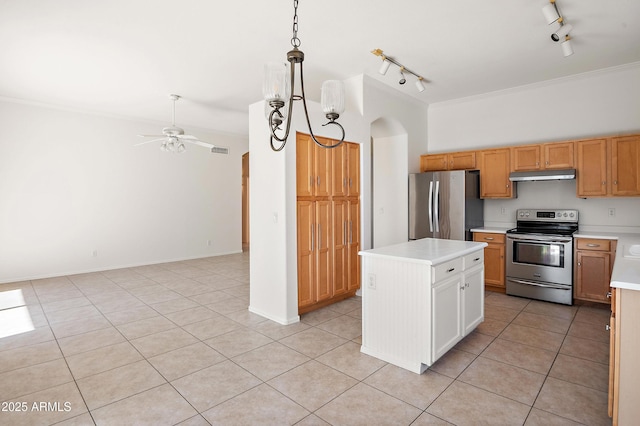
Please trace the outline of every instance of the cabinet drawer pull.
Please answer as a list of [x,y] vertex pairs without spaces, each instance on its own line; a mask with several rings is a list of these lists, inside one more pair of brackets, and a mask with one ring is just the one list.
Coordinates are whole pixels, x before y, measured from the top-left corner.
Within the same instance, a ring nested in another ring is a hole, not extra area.
[[476,262],[480,260],[479,256],[478,258],[476,258],[472,261]]
[[587,247],[600,247],[600,244],[589,243],[588,242]]
[[485,240],[489,240],[490,241],[494,240],[494,237],[484,237]]
[[447,270],[447,273],[453,272],[455,269],[456,268],[451,268]]

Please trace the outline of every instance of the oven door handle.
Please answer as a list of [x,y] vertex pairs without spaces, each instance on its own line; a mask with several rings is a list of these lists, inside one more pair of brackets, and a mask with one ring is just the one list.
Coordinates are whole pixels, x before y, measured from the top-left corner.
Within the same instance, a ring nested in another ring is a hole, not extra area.
[[542,237],[534,239],[528,238],[515,237],[511,235],[508,235],[507,238],[514,241],[524,242],[539,243],[554,243],[565,244],[572,241],[571,237],[565,240],[561,239],[557,239],[557,237],[552,237],[548,238]]
[[544,284],[537,282],[529,281],[525,280],[508,278],[508,281],[510,281],[518,284],[531,285],[539,287],[556,289],[563,290],[571,290],[571,286],[552,285],[548,284]]

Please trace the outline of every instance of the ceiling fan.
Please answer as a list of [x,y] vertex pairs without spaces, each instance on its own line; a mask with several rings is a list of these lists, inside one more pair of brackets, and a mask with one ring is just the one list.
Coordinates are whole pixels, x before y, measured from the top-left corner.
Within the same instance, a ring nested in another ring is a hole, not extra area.
[[204,142],[191,135],[185,135],[183,129],[175,125],[175,107],[176,101],[182,98],[178,95],[170,94],[169,97],[173,102],[173,109],[172,122],[171,126],[162,129],[162,135],[137,135],[146,138],[155,138],[133,145],[137,146],[160,141],[162,142],[160,147],[161,151],[166,152],[181,153],[185,151],[185,142],[209,148],[213,153],[228,154],[229,148],[216,146],[210,143]]

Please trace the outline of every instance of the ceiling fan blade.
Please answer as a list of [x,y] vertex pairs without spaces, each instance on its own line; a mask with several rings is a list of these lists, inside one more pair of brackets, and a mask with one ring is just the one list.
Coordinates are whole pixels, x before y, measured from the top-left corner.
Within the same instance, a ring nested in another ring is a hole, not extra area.
[[141,142],[133,145],[134,146],[138,146],[155,142],[163,141],[167,139],[164,137],[161,138],[152,140],[150,140]]
[[[199,140],[194,138],[195,139],[184,139],[184,142],[190,143],[204,147],[211,149],[211,148],[215,147],[215,145],[205,142]],[[183,140],[183,138],[180,138],[180,140]]]
[[162,138],[167,136],[165,135],[136,135],[139,137],[147,137]]
[[200,140],[196,137],[191,135],[179,135],[178,138],[188,140]]

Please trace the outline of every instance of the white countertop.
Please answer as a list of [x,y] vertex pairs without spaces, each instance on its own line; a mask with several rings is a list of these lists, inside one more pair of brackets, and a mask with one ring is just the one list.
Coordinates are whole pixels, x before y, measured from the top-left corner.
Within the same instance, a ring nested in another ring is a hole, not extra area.
[[486,226],[484,227],[476,228],[469,230],[472,232],[496,233],[506,234],[506,231],[513,228],[513,226],[508,227],[494,226]]
[[401,258],[409,262],[423,263],[432,265],[436,265],[461,256],[483,249],[488,243],[465,241],[425,238],[369,250],[359,251],[360,256],[370,256],[386,258]]

